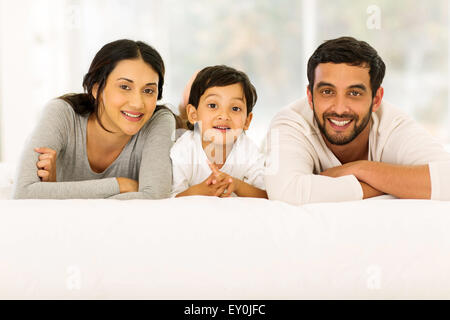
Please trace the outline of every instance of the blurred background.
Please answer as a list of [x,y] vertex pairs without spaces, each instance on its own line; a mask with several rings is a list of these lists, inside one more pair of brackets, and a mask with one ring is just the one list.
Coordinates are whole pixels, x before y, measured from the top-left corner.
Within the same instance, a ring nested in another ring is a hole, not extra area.
[[449,5],[447,0],[424,1],[420,0],[359,0],[193,0],[187,1],[159,0],[0,0],[0,161],[17,162],[26,139],[36,122],[46,102],[65,93],[82,91],[82,80],[96,52],[108,42],[122,38],[145,41],[157,49],[165,61],[167,70],[163,101],[177,111],[183,89],[193,72],[208,65],[226,64],[245,71],[257,88],[259,99],[254,110],[254,119],[248,133],[257,143],[261,142],[275,113],[287,104],[305,95],[307,60],[316,47],[325,40],[345,35],[350,35],[368,42],[376,49],[387,65],[387,71],[384,81],[385,99],[407,112],[443,142],[450,145],[449,52]]

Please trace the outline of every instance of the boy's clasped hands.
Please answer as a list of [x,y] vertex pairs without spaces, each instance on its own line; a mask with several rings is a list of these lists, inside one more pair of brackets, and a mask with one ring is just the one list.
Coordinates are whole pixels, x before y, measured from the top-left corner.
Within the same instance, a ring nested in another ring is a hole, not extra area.
[[238,190],[239,180],[234,178],[218,169],[217,165],[208,161],[208,164],[212,172],[210,176],[201,183],[192,187],[198,190],[193,190],[196,194],[201,195],[215,196],[224,198],[225,197],[230,197],[232,193]]

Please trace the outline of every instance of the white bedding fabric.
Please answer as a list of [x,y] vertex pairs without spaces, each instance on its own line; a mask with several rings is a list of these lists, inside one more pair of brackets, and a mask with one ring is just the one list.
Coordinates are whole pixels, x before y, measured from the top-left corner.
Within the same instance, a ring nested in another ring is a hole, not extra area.
[[189,197],[180,199],[119,201],[115,200],[0,200],[0,299],[82,299],[311,299],[402,299],[423,298],[450,299],[450,202],[383,199],[341,203],[311,204],[299,207],[261,199]]

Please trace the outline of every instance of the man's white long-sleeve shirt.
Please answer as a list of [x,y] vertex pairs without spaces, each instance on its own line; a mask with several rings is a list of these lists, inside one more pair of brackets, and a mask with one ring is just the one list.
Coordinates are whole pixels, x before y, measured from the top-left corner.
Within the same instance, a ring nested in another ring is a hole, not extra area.
[[[352,175],[336,178],[318,175],[323,171],[342,164],[324,142],[319,128],[306,98],[303,98],[292,103],[280,111],[274,118],[271,123],[267,138],[267,149],[265,181],[269,199],[279,200],[296,205],[317,202],[326,202],[359,200],[363,198],[363,193],[360,182]],[[450,200],[450,155],[439,142],[411,118],[387,102],[383,102],[377,111],[372,113],[372,121],[369,138],[369,149],[368,160],[372,161],[403,165],[429,165],[432,189],[431,198],[435,200]]]

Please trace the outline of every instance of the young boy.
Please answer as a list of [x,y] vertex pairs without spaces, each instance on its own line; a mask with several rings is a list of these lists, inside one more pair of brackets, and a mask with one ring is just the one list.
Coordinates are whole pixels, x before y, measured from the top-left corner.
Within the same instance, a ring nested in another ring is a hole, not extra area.
[[229,67],[221,65],[204,68],[197,75],[191,87],[186,111],[191,130],[183,134],[171,149],[171,156],[173,168],[173,178],[172,195],[177,197],[195,195],[226,197],[232,196],[267,198],[264,181],[264,157],[253,142],[246,136],[245,131],[249,128],[252,118],[252,111],[257,99],[256,90],[249,80],[246,74]]

